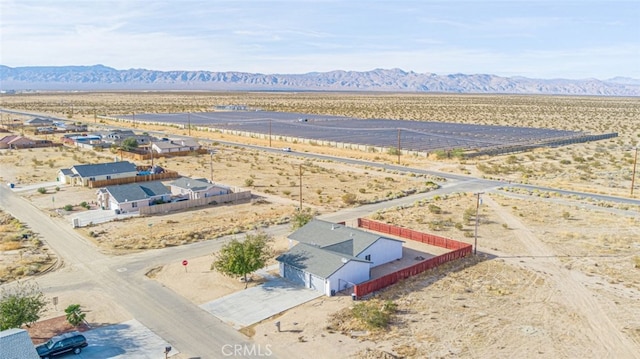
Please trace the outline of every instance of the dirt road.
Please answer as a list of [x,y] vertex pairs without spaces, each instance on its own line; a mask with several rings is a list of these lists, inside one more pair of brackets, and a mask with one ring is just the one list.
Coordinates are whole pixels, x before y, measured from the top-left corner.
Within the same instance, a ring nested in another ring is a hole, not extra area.
[[[553,282],[556,288],[556,292],[553,296],[542,299],[546,302],[559,302],[574,312],[583,325],[574,327],[580,332],[568,333],[566,335],[586,337],[591,342],[599,344],[593,346],[599,350],[593,353],[593,357],[600,358],[636,358],[640,357],[636,347],[620,330],[624,325],[609,317],[606,308],[616,305],[604,300],[596,301],[597,296],[583,284],[584,275],[576,271],[567,268],[560,262],[556,253],[548,247],[516,217],[507,211],[488,195],[483,197],[485,203],[495,211],[516,234],[516,237],[526,249],[526,253],[516,257],[505,256],[506,261],[535,271],[543,275],[544,279]],[[571,357],[571,353],[555,353],[556,356]],[[521,258],[528,257],[525,261]]]

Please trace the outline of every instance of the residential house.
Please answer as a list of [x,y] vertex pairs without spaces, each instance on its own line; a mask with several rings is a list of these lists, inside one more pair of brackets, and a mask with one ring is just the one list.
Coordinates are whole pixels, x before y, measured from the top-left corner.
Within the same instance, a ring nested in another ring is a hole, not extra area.
[[25,329],[15,328],[0,331],[0,359],[14,359],[18,358],[23,359],[38,359],[40,358],[28,333]]
[[194,179],[186,177],[181,177],[169,183],[172,195],[188,199],[195,199],[204,198],[227,194],[232,192],[230,188],[219,184],[211,183],[205,179]]
[[150,181],[152,182],[133,183],[129,184],[109,186],[101,188],[97,192],[97,202],[102,208],[113,210],[117,213],[139,212],[139,208],[161,203],[165,203],[171,201],[171,192],[161,181]]
[[105,180],[110,179],[133,177],[138,176],[138,171],[135,164],[127,161],[120,161],[116,162],[112,162],[95,164],[77,165],[67,169],[63,169],[58,172],[58,181],[64,184],[78,185],[83,186],[88,186],[89,181]]
[[85,132],[88,130],[88,126],[86,124],[76,123],[60,122],[56,122],[55,125],[57,129],[57,130],[67,132]]
[[47,140],[33,139],[18,135],[10,135],[3,137],[0,141],[0,149],[17,149],[26,148],[47,147],[55,145],[51,141]]
[[160,154],[167,154],[185,152],[190,152],[200,150],[202,147],[198,142],[189,138],[184,139],[170,139],[159,141],[155,141],[151,142],[151,148],[153,152]]
[[355,228],[315,219],[293,233],[289,237],[290,243],[297,242],[290,250],[276,258],[279,263],[281,276],[294,282],[319,291],[329,296],[352,286],[369,280],[371,268],[402,258],[402,241],[382,236]]
[[135,138],[137,143],[139,147],[149,146],[153,138],[152,136],[143,134],[144,135],[137,135],[134,131],[130,130],[111,130],[113,131],[99,132],[95,134],[99,135],[104,142],[116,145],[120,145],[125,139],[130,138]]
[[52,119],[42,118],[34,118],[24,122],[25,127],[26,126],[37,127],[45,126],[52,127],[54,126],[54,122]]

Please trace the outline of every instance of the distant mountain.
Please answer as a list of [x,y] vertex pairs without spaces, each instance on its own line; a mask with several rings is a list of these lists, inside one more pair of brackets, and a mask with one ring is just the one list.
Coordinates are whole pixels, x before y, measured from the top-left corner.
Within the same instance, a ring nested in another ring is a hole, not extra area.
[[209,90],[278,91],[375,91],[408,92],[471,93],[518,94],[596,95],[601,96],[640,96],[640,80],[619,77],[608,80],[589,79],[579,80],[555,79],[535,79],[520,77],[503,77],[486,74],[476,74],[472,75],[460,74],[440,75],[429,73],[406,72],[399,69],[378,69],[362,72],[348,71],[315,72],[303,74],[266,74],[235,72],[186,71],[158,71],[143,69],[118,70],[101,65],[88,66],[36,67],[19,67],[13,68],[0,65],[0,91],[22,91],[26,90],[43,91],[55,90],[60,91],[125,90]]

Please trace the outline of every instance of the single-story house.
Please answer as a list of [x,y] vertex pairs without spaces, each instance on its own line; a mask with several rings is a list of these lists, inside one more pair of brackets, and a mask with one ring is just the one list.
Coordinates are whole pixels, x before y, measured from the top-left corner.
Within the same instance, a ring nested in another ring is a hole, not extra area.
[[38,359],[40,358],[28,333],[25,329],[14,328],[0,331],[0,359],[14,359],[18,358],[23,359]]
[[74,166],[67,170],[63,169],[58,172],[58,181],[65,184],[88,186],[89,181],[103,180],[121,178],[135,177],[138,173],[136,165],[127,161],[116,161],[118,162],[113,162],[94,164],[78,165]]
[[115,210],[117,213],[138,212],[139,208],[153,205],[157,203],[165,203],[171,201],[171,192],[161,181],[152,181],[151,182],[133,183],[129,184],[109,186],[101,188],[97,192],[97,201],[100,206],[105,209]]
[[86,124],[74,123],[60,122],[56,122],[55,125],[58,130],[70,132],[74,131],[75,132],[83,132],[88,130],[88,126]]
[[42,118],[34,118],[24,122],[24,125],[27,126],[39,127],[42,126],[54,126],[54,122],[52,119]]
[[105,131],[94,133],[100,136],[102,140],[108,142],[113,143],[120,142],[129,137],[135,137],[136,135],[134,131],[130,130],[114,130],[110,131]]
[[160,141],[151,141],[151,147],[152,151],[159,154],[166,154],[182,152],[186,152],[197,151],[203,147],[196,141],[192,139],[186,138],[188,139],[171,139]]
[[280,275],[285,278],[309,288],[315,289],[329,296],[352,286],[369,280],[371,268],[402,258],[402,249],[403,241],[381,236],[377,234],[346,226],[315,219],[311,221],[293,233],[289,236],[290,244],[297,242],[290,250],[276,258],[279,263]]
[[47,147],[54,146],[53,142],[48,140],[32,139],[23,136],[17,135],[11,135],[3,137],[0,141],[0,149],[19,149],[26,148]]
[[183,198],[194,199],[204,198],[227,194],[232,192],[230,188],[219,184],[211,183],[205,179],[193,179],[186,177],[181,177],[169,183],[169,185],[171,192],[174,196],[179,196]]

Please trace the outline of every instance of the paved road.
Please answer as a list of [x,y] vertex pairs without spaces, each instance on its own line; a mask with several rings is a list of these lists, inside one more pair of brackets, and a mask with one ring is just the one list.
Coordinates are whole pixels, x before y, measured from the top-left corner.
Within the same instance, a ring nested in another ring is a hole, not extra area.
[[[0,184],[0,207],[30,226],[32,230],[41,234],[44,240],[65,263],[68,270],[63,273],[63,277],[71,281],[63,284],[81,286],[86,282],[99,288],[114,299],[141,323],[182,352],[194,358],[213,358],[221,356],[223,345],[252,345],[251,341],[204,310],[155,281],[148,279],[139,270],[129,271],[122,271],[123,261],[117,257],[113,260],[101,253],[83,237],[76,233],[66,221],[50,217],[16,195],[5,186]],[[44,286],[60,284],[59,278],[55,278],[57,273],[41,277]],[[212,242],[219,246],[221,241]]]

